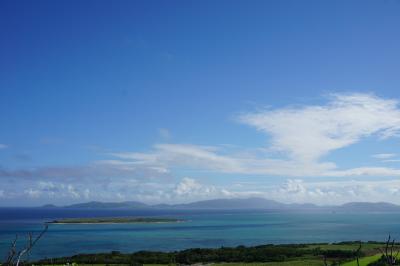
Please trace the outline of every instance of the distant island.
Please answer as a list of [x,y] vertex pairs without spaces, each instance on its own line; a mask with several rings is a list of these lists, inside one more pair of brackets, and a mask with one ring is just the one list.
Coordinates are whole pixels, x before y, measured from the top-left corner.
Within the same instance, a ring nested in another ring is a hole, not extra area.
[[400,212],[400,206],[395,204],[383,202],[351,202],[336,206],[320,206],[308,203],[301,204],[295,203],[284,203],[263,198],[255,198],[242,198],[214,199],[182,204],[164,204],[150,205],[140,202],[134,201],[112,202],[104,202],[94,201],[64,206],[59,207],[51,204],[44,205],[43,208],[58,208],[81,209],[139,209],[176,210],[216,210],[229,209],[233,210],[252,209],[266,210],[289,211],[317,211],[340,212]]
[[68,218],[56,220],[47,223],[52,224],[101,224],[126,223],[165,223],[182,222],[183,220],[172,218],[153,218],[133,217],[101,217],[97,218]]

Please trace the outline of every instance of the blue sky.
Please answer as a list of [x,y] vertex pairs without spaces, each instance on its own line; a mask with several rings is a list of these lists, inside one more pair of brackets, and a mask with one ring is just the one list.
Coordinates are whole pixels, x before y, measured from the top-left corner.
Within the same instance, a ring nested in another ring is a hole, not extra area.
[[400,130],[400,82],[398,72],[400,68],[399,1],[74,1],[44,1],[1,1],[0,6],[0,159],[0,205],[37,205],[50,202],[58,204],[96,200],[108,201],[137,200],[151,203],[168,202],[185,202],[209,198],[262,196],[286,202],[310,202],[328,204],[359,200],[400,202],[399,134]]

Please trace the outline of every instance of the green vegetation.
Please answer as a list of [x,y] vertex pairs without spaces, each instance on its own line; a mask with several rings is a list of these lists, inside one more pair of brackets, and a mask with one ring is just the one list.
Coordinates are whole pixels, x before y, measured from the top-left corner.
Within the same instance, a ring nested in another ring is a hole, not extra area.
[[69,218],[52,221],[48,223],[55,224],[94,224],[115,223],[163,223],[180,222],[184,220],[178,220],[180,219],[170,218],[153,218],[133,217],[104,217],[100,218]]
[[[378,261],[382,256],[382,254],[374,254],[376,255],[369,256],[362,258],[359,259],[359,265],[362,266],[366,266],[373,262]],[[343,266],[358,266],[356,260],[352,260],[354,261],[348,262],[342,265]]]
[[235,247],[223,247],[215,249],[203,248],[197,248],[171,252],[141,251],[129,254],[126,254],[115,251],[110,253],[88,254],[80,254],[70,257],[46,259],[34,263],[36,264],[57,265],[71,263],[86,264],[139,265],[158,266],[156,265],[199,264],[211,264],[217,266],[287,266],[291,265],[296,266],[324,266],[324,258],[328,265],[337,265],[348,266],[357,265],[355,260],[358,254],[360,258],[360,265],[366,265],[379,259],[381,255],[379,249],[384,247],[385,243],[370,242],[362,243],[362,251],[357,253],[360,243],[358,242],[343,242],[332,244],[301,244],[265,245],[250,247],[241,246]]
[[221,263],[211,264],[214,266],[323,266],[323,262],[320,260],[316,260],[307,259],[303,260],[296,260],[281,262],[276,262],[256,263]]

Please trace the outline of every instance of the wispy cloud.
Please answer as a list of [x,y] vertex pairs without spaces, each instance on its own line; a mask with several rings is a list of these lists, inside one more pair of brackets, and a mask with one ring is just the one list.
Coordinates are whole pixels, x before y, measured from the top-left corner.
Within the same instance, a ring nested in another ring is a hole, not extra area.
[[169,130],[165,128],[159,128],[158,131],[159,135],[161,138],[161,139],[165,140],[169,140],[171,138],[171,134]]
[[400,162],[400,159],[388,159],[386,160],[382,160],[382,162],[389,163],[395,163]]
[[394,153],[379,153],[381,154],[376,154],[372,155],[372,157],[380,160],[381,162],[386,163],[395,163],[400,162],[400,159],[395,157],[398,157],[398,155]]
[[[113,158],[105,160],[100,160],[89,165],[76,167],[49,167],[34,169],[9,171],[0,169],[0,176],[32,177],[36,176],[49,177],[102,177],[107,176],[111,177],[124,176],[129,177],[144,176],[151,177],[165,175],[175,169],[184,169],[222,173],[236,174],[302,177],[317,176],[400,176],[400,169],[374,166],[367,166],[343,169],[334,162],[323,160],[324,156],[338,149],[342,149],[358,142],[365,138],[373,135],[382,139],[397,136],[400,129],[400,111],[397,100],[385,99],[369,94],[335,94],[330,96],[329,101],[323,105],[299,106],[252,112],[240,115],[238,121],[253,126],[262,132],[266,133],[270,140],[271,145],[257,150],[240,150],[232,151],[225,146],[204,146],[189,144],[156,144],[148,152],[115,152],[108,155]],[[375,154],[375,158],[390,158],[395,154]]]
[[301,179],[288,179],[279,189],[273,190],[269,193],[275,199],[287,202],[311,202],[319,204],[339,204],[352,201],[382,201],[400,203],[399,197],[400,193],[400,180],[359,181],[361,180],[318,182],[307,182]]
[[144,167],[140,165],[132,165],[132,163],[113,160],[103,160],[99,161],[96,161],[86,165],[70,166],[59,166],[16,169],[10,169],[0,168],[0,178],[11,178],[15,180],[35,180],[39,179],[54,180],[62,180],[68,182],[91,181],[95,179],[99,181],[120,178],[128,179],[132,177],[137,178],[141,176],[148,177],[158,177],[166,175],[168,170],[155,167]]
[[268,158],[268,154],[264,154],[264,156],[260,156],[260,151],[250,151],[234,153],[228,153],[224,147],[210,146],[203,146],[187,144],[156,144],[151,151],[143,153],[131,152],[115,153],[111,154],[121,160],[114,160],[115,164],[119,163],[133,166],[143,166],[167,170],[179,168],[194,170],[235,174],[268,175],[312,176],[320,174],[324,172],[335,168],[334,163],[306,164],[297,161]]
[[253,126],[259,130],[268,134],[271,138],[272,149],[284,152],[293,160],[307,162],[314,162],[333,151],[350,145],[358,142],[363,138],[373,135],[383,138],[393,137],[398,135],[400,128],[400,111],[397,101],[380,98],[376,96],[368,94],[332,94],[329,101],[326,105],[322,105],[291,107],[278,109],[247,113],[240,116],[238,121]]
[[[264,175],[291,176],[400,176],[400,171],[396,169],[372,166],[349,169],[341,169],[333,162],[322,160],[325,156],[336,150],[344,148],[361,141],[365,137],[375,136],[380,139],[385,139],[391,137],[397,137],[400,129],[400,111],[397,101],[389,99],[380,98],[371,94],[332,94],[325,105],[299,106],[245,113],[238,117],[238,121],[252,126],[268,135],[271,144],[262,155],[258,152],[249,152],[229,153],[222,147],[201,146],[185,144],[156,144],[151,151],[141,153],[133,152],[117,153],[111,154],[123,160],[126,164],[151,166],[166,169],[179,167],[227,173],[253,174]],[[396,155],[393,154],[376,154],[375,158],[386,159]]]
[[372,155],[373,158],[380,159],[389,159],[397,156],[396,154],[392,153],[379,153],[381,154],[376,154]]
[[194,200],[214,198],[222,197],[231,196],[231,192],[225,189],[221,189],[214,187],[216,186],[202,184],[193,178],[185,177],[175,187],[172,192],[175,197],[189,199]]
[[4,144],[1,144],[0,142],[0,149],[4,149],[8,148],[8,145]]
[[[31,198],[35,199],[39,198],[52,199],[82,199],[82,200],[90,198],[90,190],[87,188],[77,188],[71,184],[57,183],[45,181],[40,181],[28,188],[23,191],[23,194]],[[14,193],[14,197],[17,196],[22,196]]]
[[90,189],[85,186],[62,183],[42,181],[34,183],[20,191],[8,191],[0,190],[0,198],[15,198],[28,197],[34,200],[46,200],[62,202],[66,200],[78,202],[90,199],[103,201],[128,200],[134,200],[157,204],[158,203],[180,203],[219,198],[234,198],[263,197],[289,203],[314,203],[319,205],[338,204],[353,201],[386,201],[400,204],[400,180],[395,179],[374,181],[353,180],[343,181],[317,181],[312,182],[302,179],[290,179],[273,185],[260,182],[246,182],[239,186],[232,185],[218,186],[202,183],[200,178],[185,177],[175,183],[161,184],[154,182],[126,182],[118,181],[107,186],[100,184],[93,184]]
[[[371,94],[356,94],[332,94],[326,105],[300,106],[290,107],[272,110],[267,110],[243,114],[239,118],[240,122],[253,126],[271,137],[271,149],[277,151],[285,153],[289,159],[306,167],[320,165],[323,157],[336,150],[344,148],[356,143],[369,136],[375,136],[382,139],[398,136],[400,128],[400,111],[398,101],[391,99],[383,99]],[[343,170],[337,170],[331,164],[331,168],[317,174],[322,176],[349,175],[399,175],[399,170],[376,167],[366,167]]]
[[87,183],[73,184],[60,182],[44,181],[38,181],[25,184],[23,188],[8,191],[0,190],[0,198],[28,198],[35,200],[62,202],[65,200],[72,201],[82,201],[90,199],[104,201],[127,200],[134,200],[152,203],[177,203],[216,198],[221,198],[234,196],[235,194],[228,191],[228,190],[211,185],[201,183],[195,179],[190,177],[186,177],[175,183],[162,184],[157,182],[147,182],[135,180],[117,180],[108,184],[100,183]]
[[[195,194],[197,198],[219,196],[263,195],[264,191],[250,189],[237,191],[227,188],[220,188],[201,184],[194,179],[187,177],[175,186],[171,180],[175,180],[177,171],[191,171],[200,177],[212,173],[219,173],[246,176],[257,175],[264,179],[275,176],[292,178],[291,183],[287,183],[285,193],[312,195],[319,195],[329,189],[320,187],[310,189],[310,183],[306,187],[302,182],[292,181],[312,177],[320,177],[324,178],[341,177],[345,178],[370,176],[375,177],[400,177],[400,169],[396,168],[371,165],[355,166],[351,168],[344,168],[332,161],[326,159],[328,155],[337,150],[346,148],[367,138],[374,137],[381,140],[398,136],[400,131],[400,109],[397,100],[381,98],[371,94],[359,94],[332,94],[324,104],[301,106],[294,106],[243,113],[236,118],[239,122],[253,127],[266,135],[269,145],[251,150],[238,147],[233,148],[228,145],[211,146],[176,143],[161,143],[153,145],[149,150],[143,152],[131,151],[116,152],[103,154],[104,158],[82,166],[41,167],[32,169],[8,169],[0,168],[0,178],[11,180],[23,179],[31,183],[39,179],[45,182],[54,182],[58,188],[64,187],[63,195],[75,198],[91,195],[85,188],[92,189],[95,185],[101,187],[95,191],[104,191],[104,195],[117,195],[119,199],[129,198],[129,194],[136,190],[138,199],[153,201],[157,199],[175,200],[188,198]],[[379,153],[371,156],[384,162],[395,161],[396,154],[388,153]],[[26,194],[34,197],[43,192],[44,188],[38,187],[26,187]],[[268,190],[268,195],[279,198],[279,190]],[[68,188],[68,184],[74,183],[73,187]],[[337,191],[336,195],[345,196]],[[331,190],[327,195],[333,195]],[[388,186],[386,192],[390,190]]]

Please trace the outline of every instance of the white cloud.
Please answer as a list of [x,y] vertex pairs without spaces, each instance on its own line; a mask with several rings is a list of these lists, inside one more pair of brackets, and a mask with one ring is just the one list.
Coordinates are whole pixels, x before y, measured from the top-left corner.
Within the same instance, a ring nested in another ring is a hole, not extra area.
[[192,178],[186,177],[172,187],[168,186],[141,192],[138,199],[154,202],[163,202],[176,203],[218,198],[237,198],[262,197],[288,203],[312,203],[320,205],[335,204],[340,204],[353,201],[381,201],[392,202],[400,204],[400,180],[361,181],[359,180],[337,181],[330,181],[308,182],[302,179],[289,179],[280,184],[264,186],[262,183],[243,183],[241,187],[230,186],[222,187],[218,187],[211,185],[202,184],[197,180]]
[[[400,111],[397,101],[385,99],[369,94],[335,94],[330,96],[328,104],[323,105],[299,106],[254,112],[240,115],[238,119],[243,123],[250,125],[269,135],[271,144],[265,151],[247,151],[235,153],[226,151],[225,147],[205,146],[199,146],[187,144],[156,144],[151,151],[140,153],[135,152],[117,153],[111,154],[120,159],[114,161],[133,167],[141,166],[168,171],[174,168],[182,168],[227,173],[302,177],[307,176],[400,176],[400,171],[396,169],[370,166],[351,169],[341,169],[333,162],[323,161],[323,157],[336,150],[347,147],[360,141],[364,138],[373,135],[381,139],[397,136],[400,130]],[[378,154],[375,158],[389,158],[393,154]]]
[[[338,149],[344,148],[358,142],[364,138],[373,135],[383,139],[398,136],[400,129],[400,111],[397,101],[385,99],[369,94],[333,94],[326,105],[291,107],[244,114],[239,117],[240,121],[270,135],[273,150],[283,152],[288,155],[288,159],[294,162],[298,162],[307,169],[321,164],[322,157]],[[326,169],[317,174],[323,176],[342,175],[394,175],[399,176],[399,170],[374,167],[368,167],[343,170],[338,170],[331,165],[330,169]]]
[[373,201],[377,202],[382,201],[400,204],[400,180],[395,179],[385,180],[374,180],[365,181],[361,180],[319,181],[315,181],[311,182],[303,179],[289,179],[280,184],[271,184],[268,182],[251,182],[253,183],[243,182],[241,187],[235,189],[243,189],[231,192],[237,196],[244,195],[258,196],[287,203],[313,203],[319,205],[334,205],[357,201],[369,202]]
[[69,184],[67,187],[67,190],[69,194],[71,197],[77,199],[75,198],[80,198],[81,196],[79,192],[77,191],[73,185]]
[[357,167],[359,168],[355,168],[344,170],[336,170],[325,173],[324,172],[324,176],[340,177],[353,176],[362,176],[389,177],[400,176],[400,169],[389,168],[385,167]]
[[285,108],[273,110],[268,110],[240,115],[240,121],[255,127],[259,130],[264,132],[270,135],[272,147],[276,150],[286,152],[290,158],[296,161],[311,162],[318,161],[322,156],[326,155],[335,150],[346,147],[359,141],[365,137],[375,134],[382,138],[392,137],[398,134],[400,129],[400,111],[397,101],[384,99],[368,94],[333,94],[327,105],[321,105]]
[[359,181],[355,180],[343,181],[307,182],[301,180],[287,180],[280,188],[275,190],[273,188],[268,194],[275,199],[287,202],[310,202],[318,204],[340,204],[353,201],[381,201],[392,202],[400,204],[400,180],[367,181]]
[[195,180],[191,178],[185,177],[176,187],[174,191],[177,195],[186,195],[194,193],[196,193],[203,190],[203,186]]
[[[236,148],[235,153],[227,146],[203,146],[188,144],[155,144],[151,150],[144,152],[118,152],[109,154],[115,158],[108,160],[101,160],[89,165],[75,168],[63,167],[41,168],[32,170],[10,171],[0,170],[0,176],[39,176],[51,179],[58,178],[72,182],[72,176],[79,180],[86,177],[93,178],[123,177],[128,178],[158,178],[167,176],[175,169],[194,170],[202,172],[207,171],[220,173],[258,175],[298,177],[319,176],[400,176],[400,169],[383,167],[369,166],[357,167],[350,169],[342,169],[333,162],[323,160],[324,156],[338,149],[347,147],[360,141],[364,138],[373,135],[379,138],[385,138],[397,136],[400,129],[400,111],[397,100],[385,99],[369,94],[333,94],[325,105],[318,105],[287,107],[270,110],[258,111],[240,115],[238,119],[243,123],[250,125],[267,134],[270,138],[270,147],[249,151]],[[375,158],[381,158],[393,156],[392,154],[376,154]]]
[[[124,200],[133,200],[156,204],[161,203],[182,203],[219,198],[237,198],[262,197],[288,203],[313,203],[321,205],[334,204],[339,204],[352,201],[386,201],[400,204],[400,180],[395,179],[374,181],[351,180],[345,181],[316,181],[312,182],[302,179],[289,179],[282,183],[272,184],[266,181],[241,182],[239,187],[234,184],[220,187],[202,183],[197,179],[190,177],[184,177],[180,181],[165,184],[136,182],[125,182],[119,181],[106,186],[102,184],[93,184],[90,189],[82,186],[76,187],[70,184],[40,182],[29,186],[19,194],[11,191],[7,198],[27,197],[37,200],[56,202],[63,204],[67,202],[81,202],[87,200],[113,201]],[[0,191],[0,197],[5,197],[4,192]]]
[[39,190],[31,188],[27,189],[24,192],[28,197],[33,198],[39,198],[41,196],[42,192]]
[[8,148],[8,145],[2,144],[0,142],[0,149],[4,149]]
[[[74,201],[78,200],[81,201],[89,199],[104,201],[129,200],[134,200],[152,203],[175,203],[188,202],[205,199],[238,196],[230,192],[226,189],[215,187],[217,186],[203,184],[194,178],[186,177],[175,183],[160,184],[153,182],[130,182],[130,180],[113,182],[105,186],[102,184],[92,184],[91,189],[83,187],[76,187],[71,184],[66,184],[40,181],[25,190],[23,193],[31,198],[39,198],[46,199],[51,198],[52,200],[63,199],[68,199]],[[97,192],[95,194],[91,193],[92,189]]]
[[397,154],[391,153],[379,153],[381,154],[376,154],[372,155],[373,158],[380,159],[389,159],[397,156],[395,155]]
[[287,193],[291,193],[289,194],[296,193],[305,193],[306,191],[306,189],[304,185],[303,186],[303,181],[299,179],[290,179],[285,183],[284,183],[281,189],[282,192]]
[[150,165],[157,166],[162,169],[172,166],[186,166],[198,168],[211,169],[215,170],[218,169],[222,171],[226,169],[236,169],[238,164],[231,158],[219,155],[216,152],[219,148],[208,146],[201,146],[186,144],[158,144],[154,146],[154,150],[147,153],[113,153],[112,155],[122,159],[131,160],[131,165]]
[[183,199],[195,199],[208,198],[206,199],[212,198],[223,197],[231,194],[226,190],[217,189],[215,186],[201,184],[193,178],[185,177],[176,186],[172,191],[173,197]]
[[85,199],[89,199],[91,194],[90,189],[87,188],[82,191],[82,195]]
[[159,128],[158,131],[160,137],[165,140],[169,140],[171,138],[171,134],[169,130],[165,128]]
[[172,168],[184,168],[192,170],[217,172],[265,175],[266,174],[270,175],[309,176],[317,175],[324,171],[330,170],[335,168],[334,163],[306,164],[301,162],[261,157],[258,155],[258,151],[234,154],[226,152],[222,147],[204,146],[185,144],[156,144],[154,149],[146,153],[132,153],[128,152],[122,153],[113,153],[112,155],[123,160],[114,160],[113,163],[125,165],[131,167],[145,166],[154,169],[162,169],[167,172]]
[[[113,157],[77,167],[47,167],[32,169],[11,170],[0,168],[0,178],[24,178],[28,183],[43,178],[36,186],[25,187],[25,194],[31,197],[52,197],[80,199],[92,198],[105,200],[126,199],[133,199],[151,202],[158,202],[162,200],[167,202],[196,200],[217,197],[239,197],[263,195],[281,200],[282,196],[292,195],[287,200],[303,200],[307,197],[316,200],[329,197],[337,201],[350,195],[358,200],[369,193],[383,199],[385,194],[390,195],[399,188],[395,187],[379,190],[377,183],[352,186],[341,183],[345,190],[336,189],[333,185],[329,187],[321,184],[314,186],[300,179],[304,177],[353,177],[362,176],[385,177],[400,177],[400,168],[365,165],[361,167],[342,168],[334,162],[328,161],[326,156],[339,149],[346,148],[368,137],[383,139],[398,136],[400,131],[400,110],[397,100],[379,98],[370,94],[333,94],[325,104],[287,107],[244,113],[237,118],[240,122],[251,126],[266,134],[270,140],[268,145],[251,150],[224,145],[218,146],[207,146],[173,143],[154,145],[150,150],[143,152],[116,152],[106,155]],[[175,170],[196,172],[200,177],[208,172],[249,176],[258,175],[262,178],[273,176],[281,176],[293,178],[278,188],[272,189],[249,188],[246,184],[233,190],[202,184],[197,180],[187,177],[177,184],[172,182]],[[372,156],[384,162],[397,162],[396,154],[380,153]],[[160,136],[168,137],[169,131],[160,130]],[[7,189],[7,196],[11,193]]]
[[244,155],[223,154],[223,150],[214,147],[177,144],[164,144],[155,146],[155,150],[147,153],[114,153],[113,155],[123,159],[123,161],[115,160],[113,164],[127,165],[130,167],[146,167],[155,171],[169,172],[172,168],[181,168],[200,171],[206,171],[233,174],[264,175],[301,177],[310,176],[334,176],[338,177],[343,176],[400,176],[400,169],[389,168],[385,167],[363,167],[348,169],[338,169],[335,163],[331,162],[304,162],[292,160],[261,158],[248,153]]
[[[82,198],[87,200],[90,196],[90,190],[87,188],[77,188],[71,184],[58,183],[45,181],[40,181],[33,184],[29,184],[28,187],[23,190],[23,194],[31,198],[36,198],[34,199],[40,198],[63,199],[61,198],[68,199],[73,199],[73,200]],[[14,198],[20,196],[21,196],[18,192],[14,192],[13,195]]]
[[389,163],[393,163],[400,162],[400,159],[389,159],[387,160],[382,160],[382,162]]

